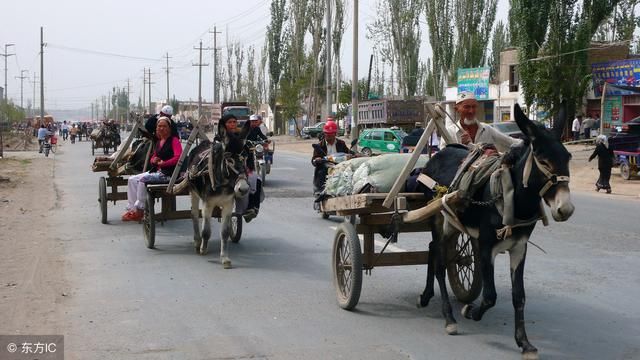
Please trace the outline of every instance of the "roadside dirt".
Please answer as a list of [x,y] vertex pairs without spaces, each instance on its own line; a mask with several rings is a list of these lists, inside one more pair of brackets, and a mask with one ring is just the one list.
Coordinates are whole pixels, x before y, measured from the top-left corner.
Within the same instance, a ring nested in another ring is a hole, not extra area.
[[62,246],[56,239],[55,233],[57,224],[51,223],[49,215],[55,210],[58,197],[53,181],[55,161],[53,157],[46,158],[36,151],[18,152],[10,152],[5,149],[4,156],[0,161],[0,311],[2,317],[0,324],[0,334],[10,335],[19,334],[51,334],[60,333],[62,320],[61,302],[64,296],[64,283]]

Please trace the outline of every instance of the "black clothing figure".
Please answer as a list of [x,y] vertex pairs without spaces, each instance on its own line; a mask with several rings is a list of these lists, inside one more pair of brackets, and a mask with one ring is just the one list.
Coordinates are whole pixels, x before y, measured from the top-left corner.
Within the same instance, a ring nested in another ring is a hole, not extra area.
[[162,114],[154,114],[149,117],[145,123],[144,127],[147,132],[152,135],[155,135],[157,122],[159,118],[163,116],[168,118],[170,119],[171,127],[171,135],[174,136],[178,136],[178,131],[177,124],[173,121],[171,116],[166,115]]
[[[260,202],[262,191],[262,181],[258,177],[256,187],[256,192],[249,195],[248,209],[253,209],[257,213],[260,207]],[[262,132],[259,127],[252,127],[248,133],[247,140],[256,142],[261,141],[267,140],[267,138]],[[251,171],[255,171],[255,158],[253,152],[247,148],[246,155],[247,153],[247,161],[246,159],[247,168]]]
[[611,193],[610,179],[611,175],[611,170],[613,163],[614,154],[612,149],[606,146],[602,143],[598,143],[594,151],[590,157],[589,156],[589,161],[591,161],[596,157],[598,157],[598,169],[600,174],[598,179],[596,183],[596,192],[603,188],[607,193]]
[[[319,146],[314,146],[314,151],[311,162],[315,168],[313,181],[314,193],[317,196],[324,190],[328,169],[326,162],[319,160],[315,160],[318,158],[322,158],[328,155],[327,152],[327,144],[325,139],[320,141]],[[337,138],[335,140],[336,152],[350,153],[351,152],[344,141]]]

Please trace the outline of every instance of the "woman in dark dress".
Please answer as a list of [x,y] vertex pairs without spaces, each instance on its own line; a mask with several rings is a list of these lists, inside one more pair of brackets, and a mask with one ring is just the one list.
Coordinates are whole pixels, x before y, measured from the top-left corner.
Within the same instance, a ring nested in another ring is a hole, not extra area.
[[598,159],[598,168],[600,175],[596,183],[596,192],[603,188],[607,193],[611,193],[610,181],[611,173],[611,169],[613,165],[613,161],[614,155],[613,151],[609,146],[607,137],[604,135],[599,135],[596,139],[596,147],[589,159],[591,162],[597,155]]

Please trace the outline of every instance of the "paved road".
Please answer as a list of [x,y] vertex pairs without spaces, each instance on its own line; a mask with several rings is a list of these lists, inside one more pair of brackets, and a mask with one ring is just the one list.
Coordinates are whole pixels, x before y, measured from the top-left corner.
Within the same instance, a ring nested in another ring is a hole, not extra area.
[[[119,221],[125,203],[109,204],[109,225],[101,225],[97,208],[97,178],[103,174],[88,171],[91,160],[88,142],[65,146],[64,152],[56,157],[55,183],[62,195],[56,221],[75,224],[64,228],[58,236],[64,244],[67,277],[71,290],[65,301],[67,359],[419,359],[515,359],[520,357],[513,339],[513,312],[510,299],[509,271],[506,256],[497,258],[498,305],[480,323],[459,318],[460,336],[446,336],[438,296],[427,309],[417,309],[414,302],[424,285],[426,267],[414,266],[375,269],[372,276],[365,276],[361,299],[356,311],[348,312],[337,307],[331,278],[330,255],[333,233],[339,219],[323,220],[311,210],[311,168],[306,155],[278,153],[272,174],[267,178],[267,196],[258,218],[246,226],[241,242],[230,247],[234,269],[223,270],[217,255],[219,224],[215,222],[209,256],[196,256],[191,246],[192,228],[189,220],[172,221],[157,229],[157,250],[145,248],[140,225]],[[640,359],[640,299],[638,201],[611,200],[584,194],[575,194],[576,213],[568,223],[537,229],[532,240],[545,249],[547,255],[531,247],[525,276],[527,295],[526,321],[530,339],[545,359]],[[401,236],[398,246],[405,249],[424,249],[430,235]],[[187,206],[186,198],[180,199],[179,206]]]

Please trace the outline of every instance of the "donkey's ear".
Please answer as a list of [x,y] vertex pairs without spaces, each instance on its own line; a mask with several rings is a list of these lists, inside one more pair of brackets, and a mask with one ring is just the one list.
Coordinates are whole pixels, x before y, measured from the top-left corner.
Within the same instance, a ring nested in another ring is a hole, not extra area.
[[538,129],[534,123],[526,116],[520,107],[519,104],[515,104],[514,108],[514,112],[515,118],[516,123],[524,135],[532,141],[537,137],[538,133]]
[[561,139],[564,132],[567,121],[567,105],[565,100],[560,105],[559,111],[556,117],[553,122],[553,133],[555,137],[559,140]]
[[241,131],[239,135],[241,139],[246,139],[251,129],[250,121],[246,120],[248,121],[245,121]]

